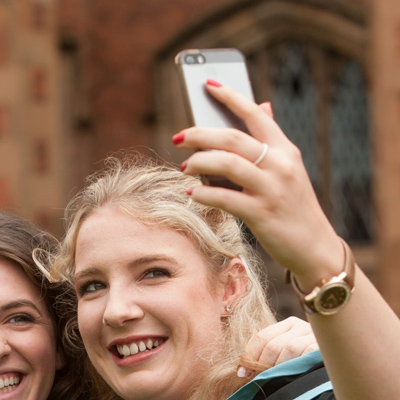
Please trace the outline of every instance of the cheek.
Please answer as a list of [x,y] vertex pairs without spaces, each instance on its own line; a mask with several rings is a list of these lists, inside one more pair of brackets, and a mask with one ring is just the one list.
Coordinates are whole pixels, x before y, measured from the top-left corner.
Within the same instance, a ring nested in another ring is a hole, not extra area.
[[100,334],[100,330],[102,325],[102,314],[96,309],[95,305],[85,304],[81,304],[78,302],[77,314],[79,331],[84,342],[86,347],[90,347],[91,341],[94,337]]
[[175,312],[182,315],[182,319],[186,321],[188,325],[188,329],[196,332],[195,337],[199,337],[203,340],[209,335],[213,337],[221,332],[222,325],[221,322],[221,302],[219,297],[215,296],[207,290],[200,290],[198,287],[187,293],[184,299],[177,300],[177,304],[175,304]]
[[35,371],[43,373],[42,379],[51,382],[53,381],[55,372],[57,352],[54,334],[51,327],[47,328],[42,326],[41,329],[36,330],[23,335],[16,339],[20,344],[19,348],[21,352]]

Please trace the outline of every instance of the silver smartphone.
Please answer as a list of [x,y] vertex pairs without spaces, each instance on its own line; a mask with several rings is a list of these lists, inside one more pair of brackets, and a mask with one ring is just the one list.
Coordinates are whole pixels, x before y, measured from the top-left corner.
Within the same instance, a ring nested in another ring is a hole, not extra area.
[[[250,100],[255,101],[244,56],[238,49],[224,48],[222,49],[195,49],[183,50],[176,55],[175,61],[178,71],[190,125],[209,127],[232,127],[247,132],[247,128],[244,123],[229,110],[209,95],[206,89],[206,80],[211,79],[231,87],[242,94]],[[220,176],[202,176],[203,183],[215,186],[221,186],[238,190],[242,189]]]

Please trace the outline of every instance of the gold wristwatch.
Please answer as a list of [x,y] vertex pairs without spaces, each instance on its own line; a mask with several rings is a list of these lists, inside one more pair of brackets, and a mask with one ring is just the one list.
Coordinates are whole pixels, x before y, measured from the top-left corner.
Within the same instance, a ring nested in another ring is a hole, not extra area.
[[352,252],[346,242],[341,239],[344,250],[344,269],[340,274],[329,279],[324,279],[309,293],[304,292],[299,286],[293,274],[288,269],[287,273],[286,282],[291,282],[295,291],[299,296],[301,305],[307,313],[312,314],[317,313],[323,315],[331,315],[335,314],[345,306],[350,299],[351,295],[354,291],[355,269],[355,262]]

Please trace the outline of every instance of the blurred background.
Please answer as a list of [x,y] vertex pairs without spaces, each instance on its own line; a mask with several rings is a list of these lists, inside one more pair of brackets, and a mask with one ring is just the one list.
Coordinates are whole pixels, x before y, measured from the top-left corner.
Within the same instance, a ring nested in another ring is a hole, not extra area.
[[[118,150],[133,147],[146,153],[151,149],[169,161],[178,164],[188,155],[177,151],[171,143],[171,135],[188,126],[174,64],[175,53],[186,48],[236,47],[246,55],[257,101],[271,100],[276,118],[290,139],[300,147],[307,168],[323,208],[339,234],[351,244],[357,260],[396,312],[400,314],[400,5],[396,0],[109,0],[0,0],[0,208],[28,218],[59,237],[63,234],[63,208],[84,183],[84,177],[103,166],[102,159]],[[280,316],[292,314],[303,315],[290,288],[283,285],[283,272],[263,253],[271,281],[270,294]]]

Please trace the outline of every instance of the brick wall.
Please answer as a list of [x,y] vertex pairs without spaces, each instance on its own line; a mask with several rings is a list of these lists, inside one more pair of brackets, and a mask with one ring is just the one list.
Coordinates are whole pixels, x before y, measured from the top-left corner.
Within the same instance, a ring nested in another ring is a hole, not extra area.
[[183,1],[173,0],[166,1],[152,0],[119,0],[118,3],[102,0],[90,1],[73,0],[59,3],[59,23],[61,34],[76,37],[82,51],[87,75],[87,93],[90,112],[93,117],[91,131],[95,148],[93,155],[95,161],[102,159],[108,152],[137,145],[149,145],[148,137],[153,133],[152,118],[152,63],[155,52],[180,30],[229,1],[223,0],[187,0]]

